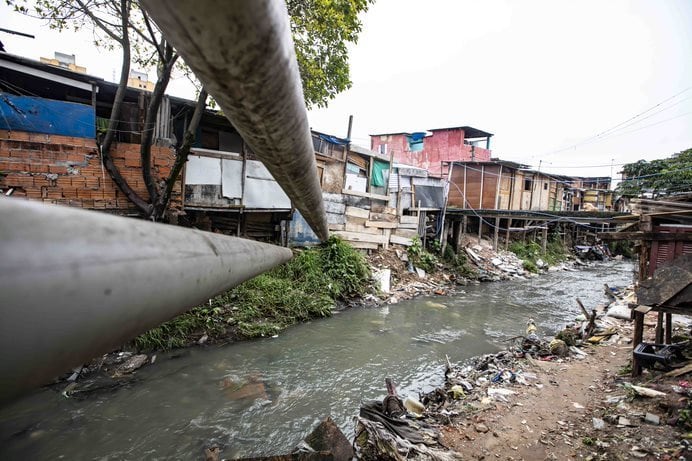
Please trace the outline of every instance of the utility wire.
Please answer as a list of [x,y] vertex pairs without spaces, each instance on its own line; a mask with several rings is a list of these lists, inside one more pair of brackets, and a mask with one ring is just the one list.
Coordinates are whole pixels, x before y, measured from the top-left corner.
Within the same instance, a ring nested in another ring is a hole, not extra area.
[[[575,148],[590,141],[601,137],[607,134],[609,135],[625,127],[622,126],[642,116],[671,100],[692,89],[692,86],[690,86],[643,111],[609,128],[572,145],[543,154],[544,157]],[[661,110],[667,110],[675,106],[676,104],[675,104]]]

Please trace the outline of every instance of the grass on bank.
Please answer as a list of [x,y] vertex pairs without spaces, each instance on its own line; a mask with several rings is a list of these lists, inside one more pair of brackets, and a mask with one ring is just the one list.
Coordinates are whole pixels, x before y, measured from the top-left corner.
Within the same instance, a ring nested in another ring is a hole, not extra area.
[[536,242],[514,242],[510,244],[508,249],[522,259],[524,269],[535,273],[539,271],[538,260],[542,260],[545,263],[552,266],[568,258],[568,252],[559,239],[554,238],[548,240],[545,253],[542,250],[541,245]]
[[292,260],[213,298],[206,304],[195,308],[141,335],[134,340],[134,347],[139,350],[162,350],[186,346],[205,333],[210,337],[229,337],[249,338],[273,335],[290,325],[314,318],[329,316],[336,301],[363,295],[369,287],[370,269],[363,255],[337,237],[331,237],[328,241],[317,247],[298,252]]

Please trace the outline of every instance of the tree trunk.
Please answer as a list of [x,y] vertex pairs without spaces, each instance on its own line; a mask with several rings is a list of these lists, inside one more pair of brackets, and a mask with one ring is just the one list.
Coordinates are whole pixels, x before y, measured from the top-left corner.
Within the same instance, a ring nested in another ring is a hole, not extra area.
[[[143,178],[149,194],[149,203],[156,204],[158,200],[159,190],[157,180],[152,173],[151,156],[151,149],[153,142],[153,133],[158,112],[174,66],[179,55],[174,54],[173,49],[169,44],[166,44],[161,63],[159,75],[147,107],[141,140],[140,150]],[[148,217],[153,217],[155,213],[155,207],[150,207]]]
[[170,174],[165,183],[164,190],[159,196],[156,202],[153,217],[154,220],[161,220],[165,214],[172,195],[173,188],[188,158],[190,150],[195,139],[195,134],[205,108],[208,94],[204,88],[202,88],[198,97],[193,115],[184,136],[183,142],[176,152],[176,158]]
[[112,107],[107,131],[103,140],[100,145],[100,149],[104,166],[118,187],[133,204],[147,215],[151,206],[131,188],[114,163],[110,150],[113,143],[127,87],[127,83],[129,75],[131,54],[130,43],[128,33],[129,11],[128,0],[120,0],[123,32],[121,44],[123,52],[123,62],[122,62],[120,79]]

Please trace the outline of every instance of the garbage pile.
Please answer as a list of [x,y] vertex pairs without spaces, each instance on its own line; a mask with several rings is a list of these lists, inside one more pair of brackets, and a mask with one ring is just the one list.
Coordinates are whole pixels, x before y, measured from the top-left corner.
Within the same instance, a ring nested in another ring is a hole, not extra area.
[[582,260],[601,261],[606,261],[611,259],[612,255],[607,245],[600,243],[592,245],[575,245],[574,248],[576,254],[578,258]]
[[427,421],[428,417],[424,405],[415,399],[407,397],[404,401],[398,396],[394,385],[390,379],[386,379],[387,394],[382,401],[365,402],[361,407],[359,415],[356,419],[356,433],[354,443],[356,459],[370,461],[436,460],[441,461],[462,459],[460,455],[443,447],[439,442],[439,431]]
[[478,244],[463,248],[472,262],[478,267],[480,281],[494,281],[527,275],[527,271],[523,267],[523,261],[517,257],[514,253],[502,250],[493,250],[491,246],[490,248]]

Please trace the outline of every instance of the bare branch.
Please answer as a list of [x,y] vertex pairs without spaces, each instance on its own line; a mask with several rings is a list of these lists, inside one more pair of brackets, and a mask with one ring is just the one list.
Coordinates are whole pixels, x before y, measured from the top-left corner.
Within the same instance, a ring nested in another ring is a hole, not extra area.
[[[127,36],[127,28],[124,20],[122,26],[122,37],[120,37],[112,31],[110,27],[103,21],[90,11],[89,7],[81,0],[75,0],[80,7],[81,11],[86,15],[104,32],[108,35],[114,40],[122,45]],[[129,7],[126,5],[122,5],[128,10],[126,16],[129,17]],[[124,1],[123,1],[122,4],[129,3]]]

